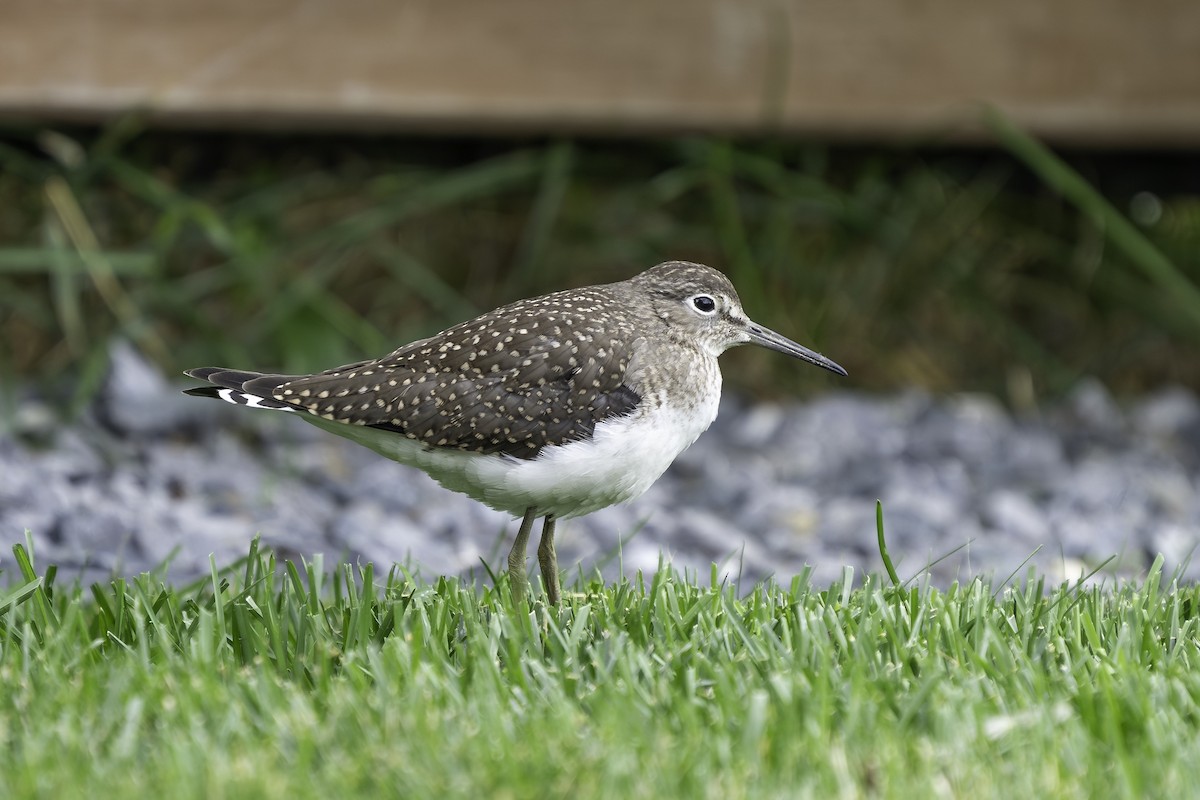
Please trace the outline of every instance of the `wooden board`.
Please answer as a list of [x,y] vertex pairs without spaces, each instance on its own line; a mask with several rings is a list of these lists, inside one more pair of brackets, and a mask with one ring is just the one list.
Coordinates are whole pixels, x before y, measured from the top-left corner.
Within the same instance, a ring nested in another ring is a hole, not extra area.
[[1088,144],[1193,147],[1200,143],[1200,4],[1192,0],[995,0],[988,3],[953,0],[340,0],[0,0],[0,118],[101,120],[141,107],[165,124],[229,127],[547,132],[778,132],[880,140],[920,136],[978,136],[978,103],[993,102],[1035,133],[1055,141]]

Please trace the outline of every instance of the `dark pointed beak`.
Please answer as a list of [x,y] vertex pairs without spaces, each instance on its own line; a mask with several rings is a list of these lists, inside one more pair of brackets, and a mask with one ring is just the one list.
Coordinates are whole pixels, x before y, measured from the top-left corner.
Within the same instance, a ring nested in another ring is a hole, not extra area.
[[748,322],[745,329],[750,338],[750,342],[785,354],[804,361],[843,376],[847,376],[846,370],[832,360],[781,335],[756,323]]

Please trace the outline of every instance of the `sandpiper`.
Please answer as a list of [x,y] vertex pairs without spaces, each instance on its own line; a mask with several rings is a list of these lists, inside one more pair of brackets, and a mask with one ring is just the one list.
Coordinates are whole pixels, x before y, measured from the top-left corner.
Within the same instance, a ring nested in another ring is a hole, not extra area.
[[315,425],[369,447],[387,458],[422,469],[445,487],[523,519],[507,561],[511,587],[518,602],[527,595],[526,551],[535,518],[544,517],[538,557],[548,602],[557,604],[561,592],[554,543],[555,523],[637,497],[711,424],[717,413],[722,381],[717,358],[730,347],[748,343],[764,346],[845,376],[845,370],[833,361],[748,319],[731,282],[719,271],[697,263],[669,261],[622,282],[567,290],[515,302],[379,357],[308,375],[285,375],[206,367],[185,372],[211,385],[186,390],[188,394],[218,398],[234,404],[295,413]]

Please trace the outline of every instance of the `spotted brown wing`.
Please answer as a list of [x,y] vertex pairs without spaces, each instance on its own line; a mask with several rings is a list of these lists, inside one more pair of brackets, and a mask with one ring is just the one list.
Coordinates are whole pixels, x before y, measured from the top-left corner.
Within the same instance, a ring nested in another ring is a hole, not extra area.
[[327,419],[395,431],[433,446],[533,459],[544,446],[591,438],[597,422],[631,412],[642,398],[626,381],[629,352],[621,344],[635,340],[625,321],[605,314],[608,300],[600,287],[518,302],[401,348],[377,361],[360,362],[313,375],[282,380],[277,375],[248,380],[241,389],[293,405]]

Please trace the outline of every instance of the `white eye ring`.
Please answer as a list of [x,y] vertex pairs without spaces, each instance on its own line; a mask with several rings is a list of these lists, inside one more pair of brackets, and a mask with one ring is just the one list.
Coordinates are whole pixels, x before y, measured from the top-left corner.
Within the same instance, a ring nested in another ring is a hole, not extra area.
[[689,306],[697,312],[703,315],[708,316],[716,313],[717,307],[717,302],[711,295],[705,294],[698,294],[688,299]]

